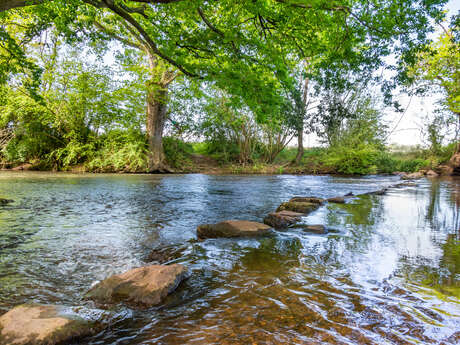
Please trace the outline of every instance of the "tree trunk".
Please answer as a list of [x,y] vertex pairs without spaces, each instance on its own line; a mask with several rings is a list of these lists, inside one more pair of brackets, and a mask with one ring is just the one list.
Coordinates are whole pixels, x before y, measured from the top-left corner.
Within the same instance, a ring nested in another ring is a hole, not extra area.
[[[296,165],[300,165],[304,153],[303,138],[304,126],[304,122],[307,110],[308,102],[308,97],[309,79],[305,78],[304,82],[302,100],[304,111],[302,114],[302,117],[301,122],[299,126],[297,135],[298,139],[298,148],[296,157],[295,162]],[[306,67],[307,66],[307,62],[305,61],[304,63]]]
[[299,128],[297,136],[298,140],[297,154],[295,159],[295,163],[296,165],[300,165],[304,153],[303,138],[303,130],[304,132],[303,123],[301,127],[302,128]]
[[167,100],[168,92],[167,88],[162,88],[164,87],[150,85],[150,86],[147,92],[147,116],[146,130],[149,148],[148,159],[148,172],[170,172],[170,170],[164,162],[164,157],[163,144],[162,140],[167,111]]

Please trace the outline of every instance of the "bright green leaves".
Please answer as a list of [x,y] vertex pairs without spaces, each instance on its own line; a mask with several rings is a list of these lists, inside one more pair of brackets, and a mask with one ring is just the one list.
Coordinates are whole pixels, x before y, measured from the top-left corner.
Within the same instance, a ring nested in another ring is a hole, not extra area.
[[454,26],[452,30],[447,30],[434,42],[430,45],[426,51],[419,54],[416,64],[410,71],[410,75],[415,77],[421,87],[425,87],[424,82],[430,85],[437,85],[441,88],[445,95],[444,102],[445,106],[453,113],[460,115],[460,48],[459,43],[454,40],[455,32],[458,32],[458,27]]

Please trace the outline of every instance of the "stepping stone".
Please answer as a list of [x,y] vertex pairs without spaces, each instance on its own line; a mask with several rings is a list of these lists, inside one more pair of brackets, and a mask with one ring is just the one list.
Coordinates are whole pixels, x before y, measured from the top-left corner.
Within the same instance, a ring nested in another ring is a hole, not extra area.
[[298,197],[298,196],[290,199],[289,202],[306,202],[318,204],[322,205],[323,204],[325,200],[321,198],[313,197]]
[[94,334],[98,332],[104,328],[104,323],[98,321],[104,313],[101,311],[97,311],[79,307],[68,307],[56,305],[24,304],[12,309],[0,317],[0,344],[28,345],[32,344],[43,345],[66,344],[73,340]]
[[304,214],[307,214],[312,212],[319,208],[319,203],[294,201],[294,202],[288,201],[290,202],[285,202],[280,205],[277,209],[276,212],[283,211],[288,210],[286,211],[291,211]]
[[265,224],[260,223],[251,221],[241,220],[229,220],[221,222],[214,224],[203,224],[197,227],[197,236],[199,239],[214,238],[223,238],[244,237],[248,236],[251,237],[255,236],[264,235],[270,231],[271,227]]
[[274,212],[267,215],[264,219],[264,223],[276,229],[283,229],[288,227],[300,221],[303,214],[301,213],[284,210],[285,211]]
[[298,228],[303,230],[304,231],[319,234],[327,234],[328,232],[328,231],[324,225],[314,225],[296,224],[298,225],[294,225],[293,228]]
[[327,201],[331,203],[341,203],[341,204],[345,203],[345,198],[343,197],[334,197],[332,198],[328,198]]
[[187,276],[187,268],[179,264],[173,264],[171,265],[154,265],[136,268],[121,274],[112,276],[100,282],[90,289],[85,298],[90,299],[103,304],[113,304],[121,302],[131,305],[141,307],[147,307],[159,304],[168,294],[172,293]]

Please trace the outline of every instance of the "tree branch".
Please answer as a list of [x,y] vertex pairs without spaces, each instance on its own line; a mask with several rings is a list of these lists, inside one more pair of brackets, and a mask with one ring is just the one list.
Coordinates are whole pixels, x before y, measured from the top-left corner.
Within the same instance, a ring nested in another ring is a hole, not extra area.
[[[103,0],[109,9],[132,25],[136,29],[140,36],[144,39],[152,53],[160,57],[164,60],[168,62],[172,65],[176,67],[182,72],[186,75],[192,77],[199,77],[196,74],[189,71],[180,64],[173,59],[166,55],[161,52],[158,48],[155,43],[152,39],[139,23],[126,11],[120,7],[116,6],[112,0]],[[155,0],[158,1],[163,1],[161,0]],[[83,0],[86,2],[87,0]],[[169,0],[162,0],[167,1]]]
[[103,32],[112,38],[119,41],[120,42],[131,47],[142,50],[142,46],[133,42],[128,39],[122,37],[113,32],[108,28],[104,26],[100,23],[96,21],[94,23],[97,29]]
[[209,21],[205,16],[201,8],[197,8],[197,10],[200,16],[207,26],[213,31],[222,37],[224,37],[225,36],[223,32],[218,29],[211,23]]
[[0,12],[3,12],[11,9],[29,6],[35,5],[39,5],[47,0],[0,0]]

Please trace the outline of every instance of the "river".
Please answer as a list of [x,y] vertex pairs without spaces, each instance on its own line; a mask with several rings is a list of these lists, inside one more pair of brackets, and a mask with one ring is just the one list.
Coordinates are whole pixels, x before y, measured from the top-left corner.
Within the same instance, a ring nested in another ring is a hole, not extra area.
[[346,204],[328,204],[303,219],[304,223],[325,225],[334,230],[326,235],[311,234],[299,229],[279,231],[258,239],[221,239],[196,241],[196,228],[198,224],[231,219],[243,219],[259,221],[281,203],[295,196],[333,197],[352,191],[356,194],[376,190],[395,183],[400,177],[389,176],[347,177],[319,176],[216,176],[196,174],[186,175],[89,175],[18,172],[0,172],[0,197],[14,199],[14,203],[0,208],[0,314],[21,303],[28,302],[92,306],[81,298],[94,283],[111,275],[149,263],[150,258],[162,263],[182,263],[190,269],[192,276],[159,306],[145,310],[132,310],[121,305],[113,308],[114,320],[109,328],[92,337],[81,340],[80,344],[460,344],[460,179],[449,178],[417,181],[418,185],[390,189],[385,196],[368,195],[352,199]]

